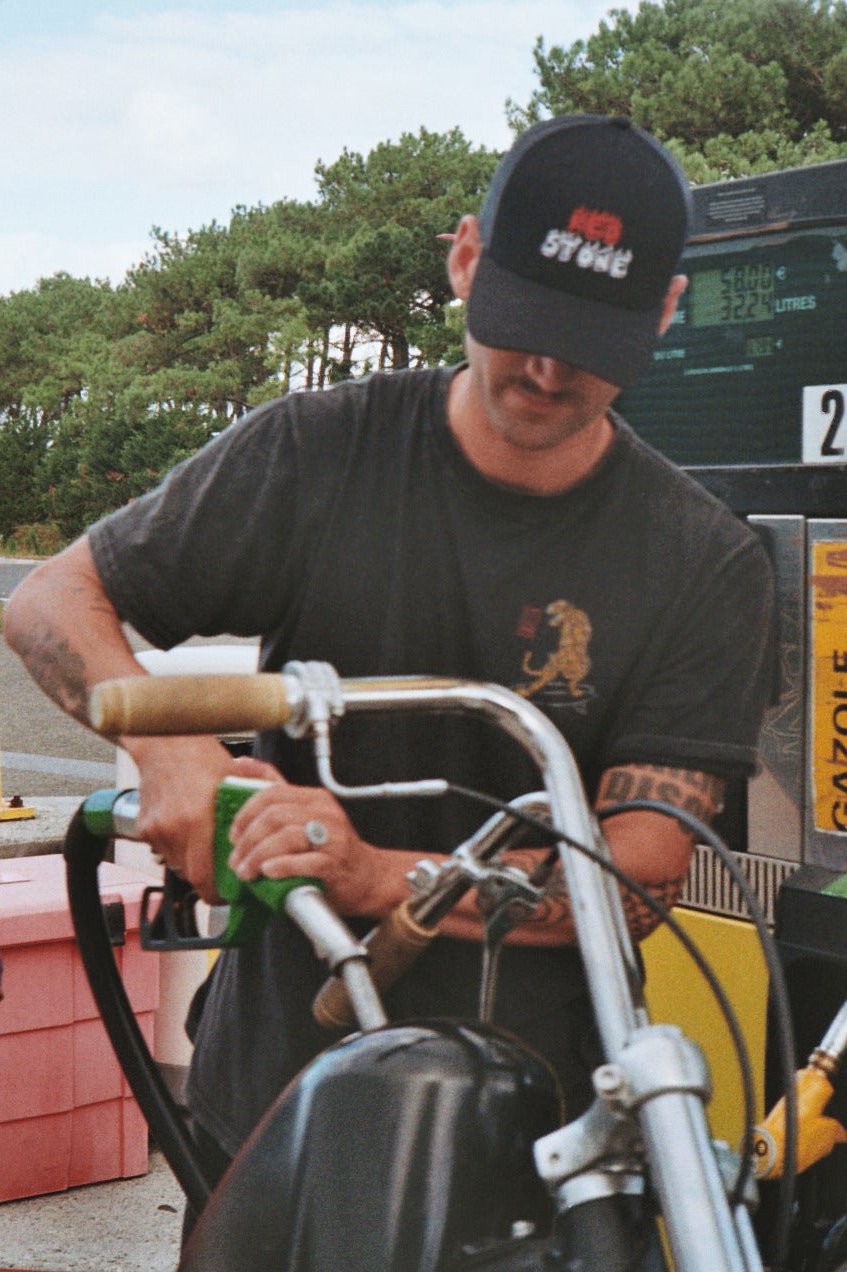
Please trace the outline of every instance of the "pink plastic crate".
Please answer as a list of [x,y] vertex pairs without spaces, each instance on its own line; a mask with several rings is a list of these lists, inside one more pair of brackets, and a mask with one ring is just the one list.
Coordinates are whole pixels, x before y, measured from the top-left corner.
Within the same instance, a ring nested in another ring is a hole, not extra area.
[[[0,1004],[0,1201],[62,1190],[72,1186],[146,1173],[147,1167],[147,1127],[123,1077],[95,1007],[75,943],[65,887],[65,863],[59,855],[0,860],[0,949],[4,964],[4,999]],[[142,1033],[152,1048],[154,1016],[159,996],[159,957],[141,950],[138,943],[140,898],[150,879],[137,871],[105,862],[100,868],[100,890],[103,901],[120,901],[124,907],[127,943],[115,948],[116,960]]]

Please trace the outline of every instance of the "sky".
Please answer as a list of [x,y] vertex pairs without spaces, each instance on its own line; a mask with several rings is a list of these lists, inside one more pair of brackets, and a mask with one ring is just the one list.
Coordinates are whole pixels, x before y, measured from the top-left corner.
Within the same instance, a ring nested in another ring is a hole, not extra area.
[[472,143],[503,150],[511,141],[504,108],[508,98],[525,105],[537,84],[532,51],[539,34],[549,47],[589,36],[612,7],[637,9],[633,0],[368,0],[0,0],[0,295],[27,289],[58,271],[116,282],[149,251],[154,225],[178,235],[214,222],[226,224],[234,207],[315,198],[314,168],[318,159],[331,164],[346,148],[366,154],[378,143],[424,128],[441,133],[457,125]]

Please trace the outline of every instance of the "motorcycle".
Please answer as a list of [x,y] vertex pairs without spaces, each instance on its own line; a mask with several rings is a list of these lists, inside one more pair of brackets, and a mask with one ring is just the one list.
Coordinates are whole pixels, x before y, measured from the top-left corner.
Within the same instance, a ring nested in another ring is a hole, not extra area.
[[[332,768],[332,726],[346,712],[466,713],[484,719],[519,742],[538,767],[541,790],[497,807],[440,868],[423,863],[413,877],[413,895],[361,942],[326,904],[318,880],[238,880],[228,866],[228,823],[257,784],[231,779],[219,788],[215,850],[217,887],[230,909],[223,935],[201,936],[188,889],[171,874],[147,896],[141,929],[148,948],[200,948],[252,939],[270,912],[284,913],[304,931],[332,973],[313,1006],[319,1021],[353,1031],[320,1055],[278,1097],[213,1191],[206,1182],[190,1137],[138,1029],[115,967],[99,901],[96,870],[113,836],[134,838],[139,792],[99,791],[84,802],[68,829],[65,847],[70,905],[86,972],[116,1053],[155,1137],[199,1219],[183,1252],[179,1272],[336,1272],[450,1272],[465,1268],[659,1271],[669,1265],[681,1272],[757,1272],[764,1267],[751,1218],[756,1201],[752,1083],[740,1033],[721,988],[672,916],[662,914],[706,974],[730,1024],[744,1075],[745,1133],[738,1152],[711,1140],[705,1115],[711,1085],[703,1055],[677,1028],[649,1022],[640,968],[625,922],[619,884],[630,887],[653,909],[659,903],[615,868],[571,754],[559,730],[531,702],[497,685],[433,678],[341,679],[328,664],[296,662],[277,674],[141,677],[101,684],[91,696],[90,721],[105,736],[240,732],[282,727],[293,737],[310,738],[321,783],[339,799],[441,797],[451,788],[441,779],[347,787],[338,782]],[[500,947],[507,932],[542,900],[547,872],[561,862],[605,1061],[594,1073],[595,1103],[577,1120],[564,1124],[555,1078],[545,1063],[519,1040],[491,1025]],[[479,1020],[386,1021],[380,996],[434,938],[445,915],[468,890],[475,888],[486,929]],[[796,1091],[787,1080],[774,1268],[787,1250],[796,1150]],[[794,1067],[790,1020],[778,956],[749,887],[726,853],[763,938],[787,1079]],[[528,830],[552,850],[531,876],[512,866],[501,855]],[[603,810],[605,816],[644,806],[681,819],[717,851],[727,852],[710,830],[675,806],[640,801]]]

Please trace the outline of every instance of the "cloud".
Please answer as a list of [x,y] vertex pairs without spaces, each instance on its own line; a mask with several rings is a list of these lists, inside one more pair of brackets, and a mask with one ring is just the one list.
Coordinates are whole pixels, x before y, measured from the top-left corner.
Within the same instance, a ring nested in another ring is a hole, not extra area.
[[78,277],[88,277],[94,280],[111,280],[114,284],[121,280],[130,266],[140,262],[152,246],[149,235],[142,235],[137,240],[85,241],[73,236],[24,231],[0,233],[0,295],[30,289],[37,280],[62,272]]
[[4,174],[14,174],[0,198],[0,290],[9,290],[8,252],[16,238],[35,266],[39,240],[51,261],[50,243],[102,244],[103,271],[110,272],[120,244],[143,241],[154,223],[179,232],[228,217],[234,205],[314,197],[314,162],[334,160],[344,147],[365,152],[379,142],[423,126],[439,132],[458,125],[472,142],[499,148],[509,145],[505,98],[526,101],[535,85],[531,51],[539,33],[549,42],[567,43],[593,29],[606,6],[569,0],[417,0],[396,4],[332,0],[322,5],[298,4],[271,12],[153,11],[130,17],[99,16],[85,29],[69,34],[19,36],[0,49],[0,114],[5,122],[0,147]]

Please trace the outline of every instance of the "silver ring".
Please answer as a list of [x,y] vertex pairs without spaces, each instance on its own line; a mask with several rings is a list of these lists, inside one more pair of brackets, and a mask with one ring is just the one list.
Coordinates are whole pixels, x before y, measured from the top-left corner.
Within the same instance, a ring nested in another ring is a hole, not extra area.
[[325,824],[318,820],[308,820],[304,827],[304,832],[309,843],[315,846],[322,846],[328,843],[330,837],[329,832]]

